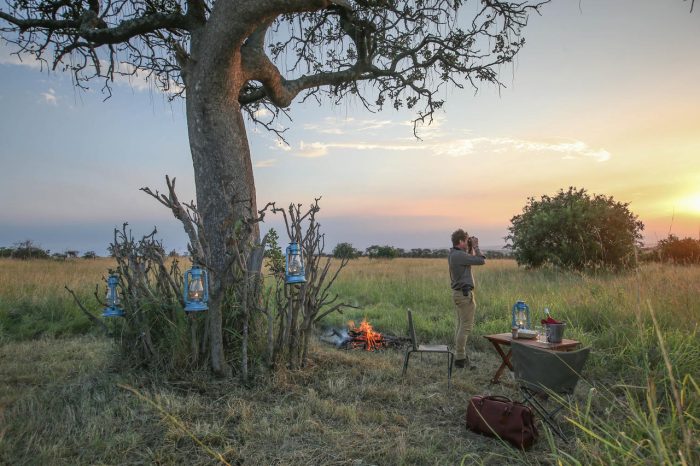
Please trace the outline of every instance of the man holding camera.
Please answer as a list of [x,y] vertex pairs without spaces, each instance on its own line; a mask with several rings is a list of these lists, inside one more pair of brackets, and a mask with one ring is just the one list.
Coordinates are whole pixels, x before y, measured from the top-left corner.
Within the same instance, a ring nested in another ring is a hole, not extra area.
[[453,246],[449,253],[448,259],[452,293],[456,314],[455,351],[455,366],[459,368],[468,367],[471,371],[477,367],[470,362],[466,352],[466,344],[473,327],[476,305],[474,295],[474,282],[471,265],[485,265],[485,257],[479,249],[478,238],[469,236],[464,230],[458,229],[451,236]]

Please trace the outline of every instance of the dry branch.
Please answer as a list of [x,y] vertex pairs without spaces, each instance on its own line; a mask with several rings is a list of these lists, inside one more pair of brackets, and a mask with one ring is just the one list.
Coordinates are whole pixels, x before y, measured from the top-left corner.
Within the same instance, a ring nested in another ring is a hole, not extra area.
[[74,292],[67,285],[63,287],[73,296],[76,303],[79,307],[82,312],[89,318],[91,322],[95,324],[103,330],[106,334],[110,333],[108,327],[99,319],[87,310]]

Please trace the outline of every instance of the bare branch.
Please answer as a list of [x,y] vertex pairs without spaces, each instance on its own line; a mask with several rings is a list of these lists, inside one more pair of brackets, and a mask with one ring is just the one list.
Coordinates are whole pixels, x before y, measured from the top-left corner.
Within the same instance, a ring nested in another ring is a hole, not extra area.
[[183,224],[185,230],[188,235],[194,254],[193,260],[205,266],[205,258],[208,257],[205,253],[205,248],[203,242],[204,237],[203,232],[204,228],[194,203],[186,204],[181,204],[175,191],[176,178],[171,179],[166,174],[166,184],[168,188],[168,195],[161,194],[156,190],[154,193],[149,187],[141,188],[141,190],[153,197],[159,202],[170,209],[175,217]]
[[[434,112],[442,107],[443,101],[437,97],[442,86],[449,84],[462,88],[467,83],[476,88],[480,82],[489,82],[501,87],[497,72],[498,66],[511,62],[524,44],[521,34],[530,12],[539,13],[539,8],[549,1],[515,3],[494,0],[485,2],[475,15],[469,28],[463,29],[456,22],[458,2],[434,0],[422,2],[377,2],[333,3],[326,8],[297,15],[281,15],[271,29],[275,33],[282,29],[291,31],[287,40],[269,43],[270,59],[258,52],[245,56],[251,66],[250,79],[260,82],[261,86],[246,86],[240,91],[239,102],[243,105],[267,101],[278,106],[288,106],[297,95],[304,93],[303,100],[323,94],[337,100],[349,95],[356,96],[366,108],[374,111],[390,101],[395,108],[412,108],[423,102],[414,123],[430,122]],[[298,73],[303,65],[308,72],[290,79],[284,76],[277,65],[293,53],[295,57],[294,70]],[[373,83],[365,88],[359,87],[361,83]]]
[[314,322],[318,322],[328,315],[332,313],[337,311],[342,313],[342,309],[345,308],[357,309],[361,309],[361,307],[347,304],[343,303],[340,303],[328,309],[322,313],[317,316],[314,320]]
[[73,296],[76,303],[84,314],[88,317],[90,321],[97,325],[107,334],[109,333],[109,330],[105,324],[99,319],[87,310],[74,292],[67,285],[63,287]]

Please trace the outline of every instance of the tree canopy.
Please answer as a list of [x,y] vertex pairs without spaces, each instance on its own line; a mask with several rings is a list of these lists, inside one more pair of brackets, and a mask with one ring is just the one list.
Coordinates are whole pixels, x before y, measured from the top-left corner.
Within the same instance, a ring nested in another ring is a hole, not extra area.
[[[415,124],[431,121],[434,113],[442,107],[445,86],[477,88],[481,83],[501,84],[497,73],[502,65],[512,62],[525,43],[522,34],[529,16],[548,0],[501,1],[423,0],[88,0],[6,0],[0,11],[0,35],[15,46],[16,53],[33,56],[55,69],[73,73],[75,85],[83,87],[95,78],[102,81],[107,94],[116,75],[148,75],[158,87],[174,96],[186,97],[187,124],[198,202],[181,204],[175,192],[175,181],[167,178],[168,194],[144,190],[170,209],[189,235],[192,259],[210,272],[210,299],[207,320],[208,358],[215,373],[227,376],[233,372],[228,361],[239,359],[244,375],[248,360],[247,337],[250,313],[260,302],[259,287],[246,285],[261,273],[263,249],[258,224],[266,209],[258,210],[254,177],[244,115],[281,136],[284,130],[272,122],[297,99],[319,101],[324,95],[336,102],[351,95],[372,111],[386,106],[415,110]],[[317,304],[310,304],[304,312],[309,320],[318,311]],[[315,257],[316,246],[307,241],[305,257]],[[288,228],[289,240],[299,242],[301,233]],[[243,318],[230,318],[235,312],[244,312]],[[242,341],[238,358],[233,347]],[[276,317],[284,320],[284,307]],[[241,302],[225,298],[236,295]],[[229,335],[244,335],[239,341]]]
[[341,258],[354,259],[360,256],[362,252],[354,248],[352,244],[345,242],[341,242],[343,243],[338,243],[332,251],[333,257],[337,258]]
[[628,208],[628,204],[615,201],[612,196],[596,195],[589,195],[586,190],[569,187],[567,191],[561,190],[554,196],[543,195],[539,200],[530,197],[521,214],[513,217],[509,229],[508,240],[518,263],[531,267],[538,267],[548,263],[558,266],[580,270],[602,267],[623,268],[635,264],[635,249],[639,244],[644,226]]
[[[162,90],[181,96],[186,90],[189,68],[201,65],[203,50],[197,50],[199,43],[214,55],[208,65],[236,68],[237,101],[257,120],[255,110],[261,105],[286,109],[302,91],[304,99],[324,93],[337,100],[349,94],[360,98],[367,107],[382,107],[386,102],[395,107],[416,108],[418,121],[429,117],[444,104],[437,91],[446,83],[461,87],[486,81],[500,84],[497,73],[499,65],[510,62],[525,43],[520,31],[526,25],[528,13],[547,1],[526,2],[482,1],[472,6],[470,20],[458,21],[458,10],[465,7],[462,0],[431,0],[409,1],[387,0],[244,0],[224,2],[201,0],[120,0],[105,2],[94,0],[9,0],[0,15],[7,25],[0,29],[4,38],[17,45],[21,53],[33,55],[57,69],[70,70],[74,75],[76,84],[82,86],[92,78],[104,78],[106,90],[116,74],[148,74]],[[360,82],[371,81],[371,86],[360,88]]]
[[682,264],[687,264],[700,263],[700,239],[697,240],[689,237],[681,239],[677,235],[670,234],[667,238],[660,240],[658,246],[658,252],[662,260]]

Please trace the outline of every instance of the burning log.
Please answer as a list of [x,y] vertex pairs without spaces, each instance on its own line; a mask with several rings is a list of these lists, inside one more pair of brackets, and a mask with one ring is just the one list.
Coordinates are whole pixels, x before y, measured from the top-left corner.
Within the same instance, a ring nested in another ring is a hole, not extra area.
[[400,348],[411,341],[409,338],[383,334],[374,330],[370,323],[365,318],[357,328],[352,321],[348,323],[348,329],[340,331],[333,329],[330,336],[321,337],[323,341],[334,344],[339,348],[346,349],[363,349],[369,351],[375,351],[388,348]]

